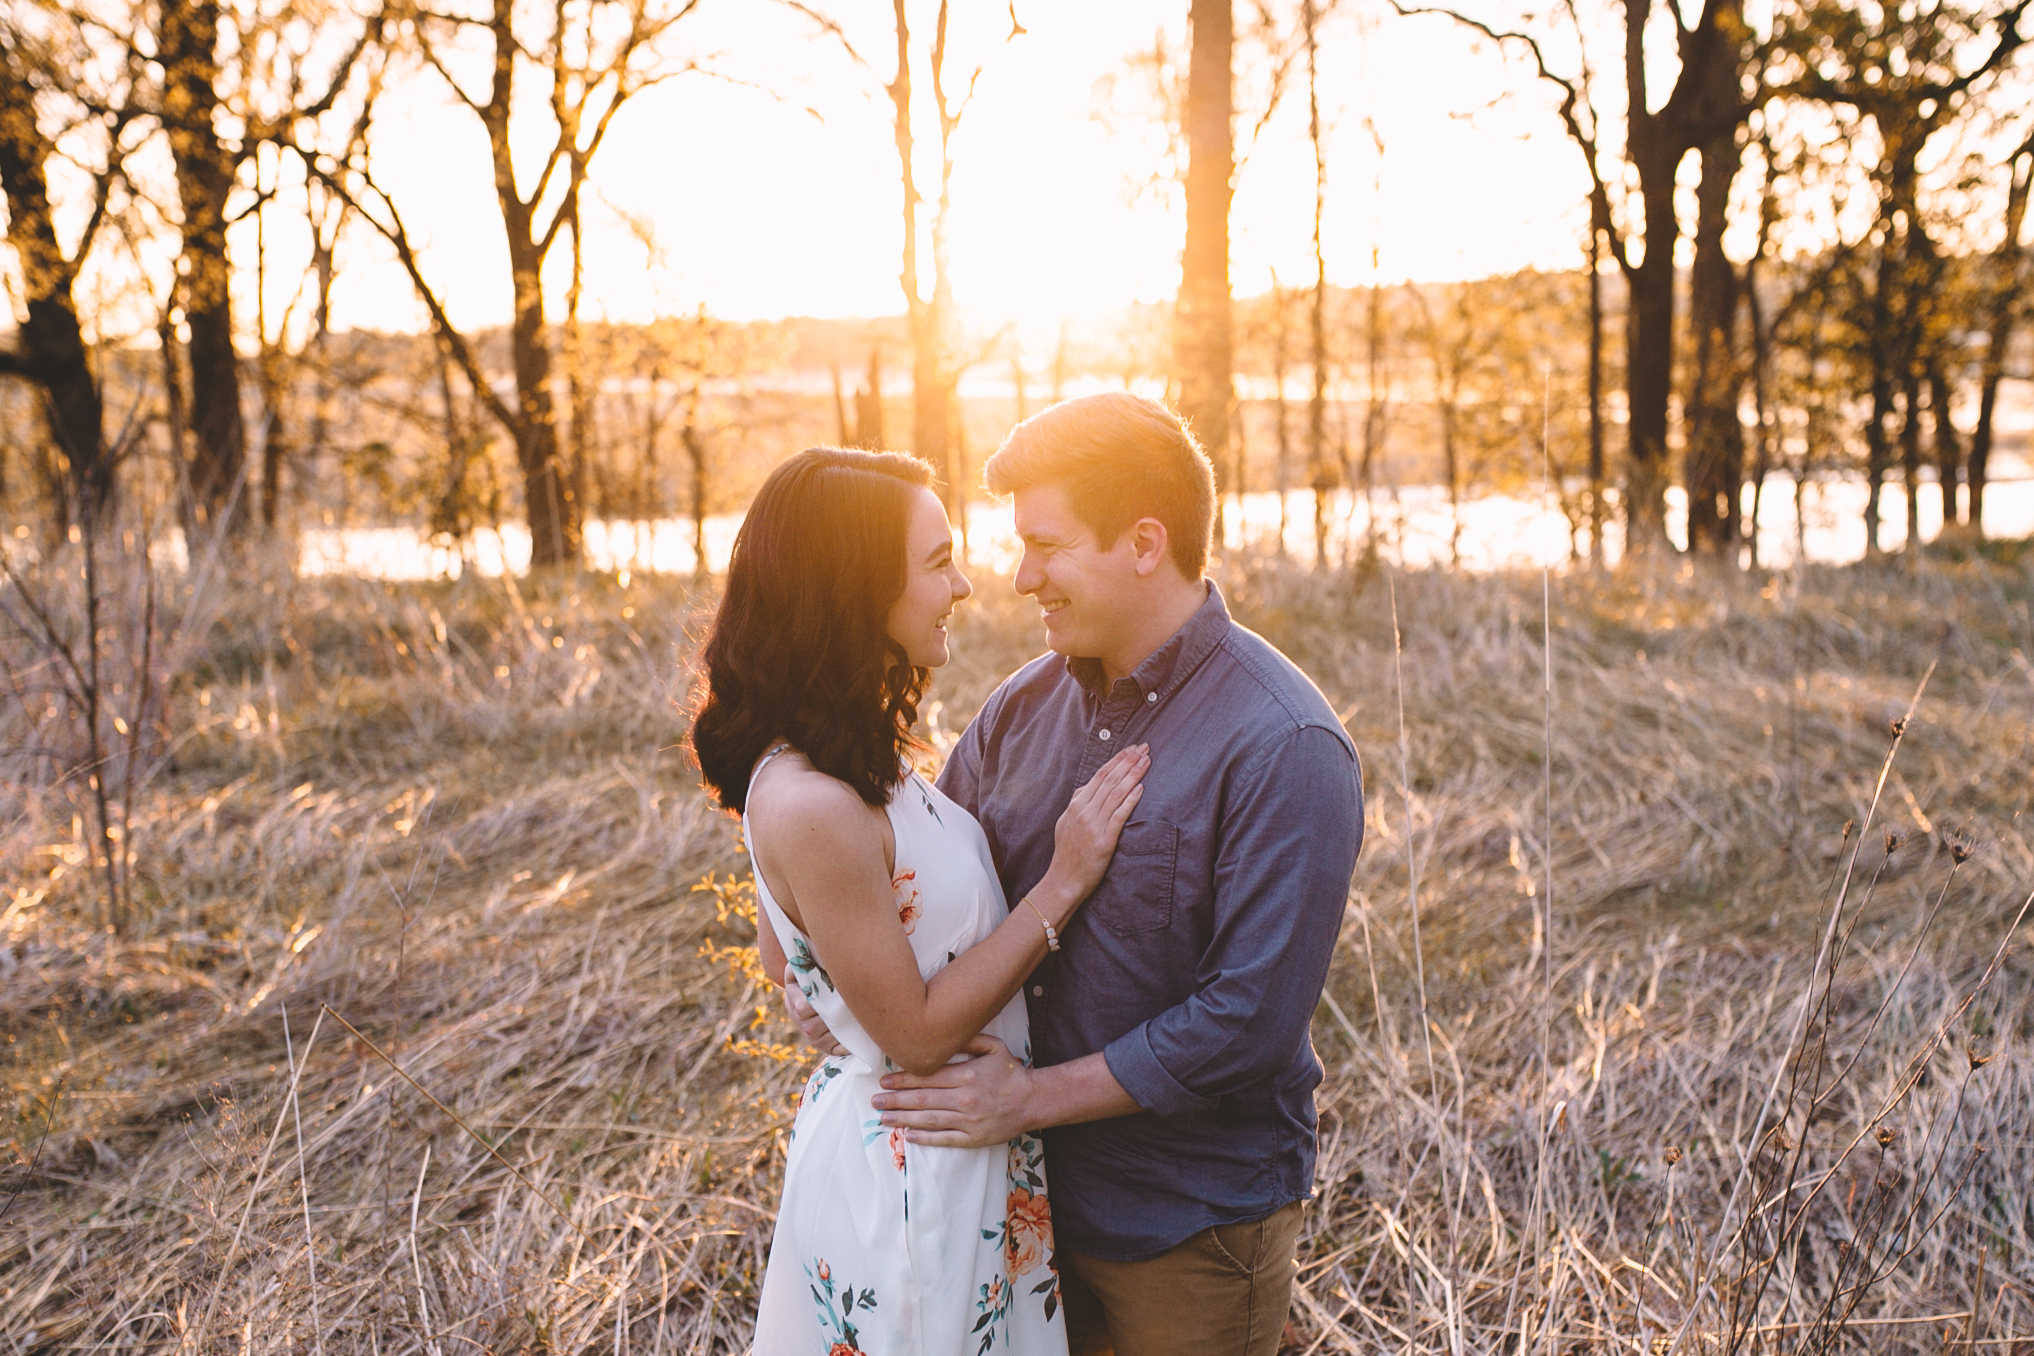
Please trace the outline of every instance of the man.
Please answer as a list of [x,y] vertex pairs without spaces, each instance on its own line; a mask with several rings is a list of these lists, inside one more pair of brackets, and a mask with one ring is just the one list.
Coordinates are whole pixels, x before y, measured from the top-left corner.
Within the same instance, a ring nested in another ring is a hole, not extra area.
[[1017,426],[984,468],[990,492],[1012,498],[1022,550],[1015,588],[1039,601],[1051,650],[999,686],[954,749],[938,784],[980,819],[1013,910],[1052,860],[1055,821],[1074,790],[1127,742],[1151,746],[1143,797],[1104,879],[1025,988],[1031,1015],[1031,1067],[987,1037],[969,1047],[976,1057],[927,1077],[889,1076],[875,1107],[917,1143],[979,1146],[1042,1130],[1073,1353],[1272,1356],[1287,1318],[1302,1200],[1310,1195],[1316,1143],[1313,1092],[1323,1076],[1307,1035],[1331,959],[1362,834],[1361,776],[1354,748],[1320,692],[1274,647],[1230,620],[1219,590],[1205,576],[1214,505],[1210,466],[1178,418],[1154,401],[1111,393],[1064,402]]

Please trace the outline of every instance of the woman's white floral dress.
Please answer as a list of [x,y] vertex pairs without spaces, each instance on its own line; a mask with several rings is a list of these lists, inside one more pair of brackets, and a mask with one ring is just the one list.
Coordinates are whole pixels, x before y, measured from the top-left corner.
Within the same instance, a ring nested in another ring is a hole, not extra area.
[[[917,1146],[883,1127],[870,1103],[889,1062],[847,1008],[810,941],[779,908],[757,872],[758,901],[798,974],[799,985],[849,1054],[826,1058],[808,1079],[794,1125],[782,1197],[756,1324],[755,1356],[981,1356],[992,1351],[1027,1356],[1062,1356],[1066,1351],[1040,1142],[1031,1135],[989,1150]],[[930,978],[1001,923],[1008,910],[981,828],[969,814],[914,772],[900,785],[886,809],[895,834],[894,897],[922,975]],[[1028,1025],[1022,996],[1013,998],[985,1029],[1028,1060]]]

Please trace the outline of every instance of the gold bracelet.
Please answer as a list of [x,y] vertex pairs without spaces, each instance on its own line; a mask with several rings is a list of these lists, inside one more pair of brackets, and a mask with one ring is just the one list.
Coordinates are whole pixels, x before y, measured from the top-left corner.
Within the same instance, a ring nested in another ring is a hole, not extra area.
[[1055,928],[1040,908],[1027,895],[1020,901],[1029,906],[1039,918],[1044,932],[1049,953],[1057,953],[1060,949],[1060,943]]

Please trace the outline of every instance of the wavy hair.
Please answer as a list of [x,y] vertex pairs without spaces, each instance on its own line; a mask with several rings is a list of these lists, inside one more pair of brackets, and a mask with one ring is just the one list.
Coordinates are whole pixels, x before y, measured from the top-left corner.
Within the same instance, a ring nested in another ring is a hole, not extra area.
[[702,654],[704,680],[692,726],[692,745],[706,783],[724,808],[742,811],[754,763],[772,742],[782,739],[801,751],[817,769],[846,783],[870,806],[882,807],[901,778],[902,759],[916,744],[910,732],[930,671],[910,664],[906,650],[887,633],[888,612],[906,587],[908,526],[914,489],[930,485],[932,471],[924,462],[903,454],[812,447],[787,459],[770,474],[748,510],[730,556],[725,591]]

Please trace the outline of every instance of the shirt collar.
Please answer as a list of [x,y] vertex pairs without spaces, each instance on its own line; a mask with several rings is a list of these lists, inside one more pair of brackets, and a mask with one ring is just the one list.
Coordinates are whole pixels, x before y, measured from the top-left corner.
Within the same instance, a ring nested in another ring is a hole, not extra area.
[[[1191,674],[1219,643],[1231,622],[1220,587],[1211,579],[1205,579],[1206,599],[1182,627],[1138,665],[1127,678],[1141,697],[1165,694]],[[1064,667],[1091,697],[1106,696],[1102,691],[1103,670],[1099,660],[1087,657],[1068,657]]]

